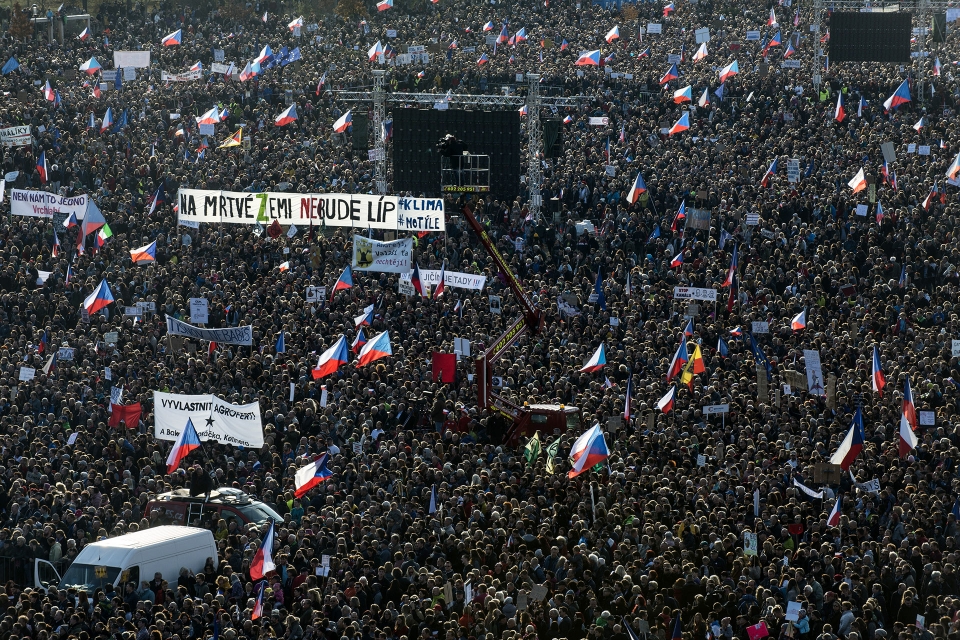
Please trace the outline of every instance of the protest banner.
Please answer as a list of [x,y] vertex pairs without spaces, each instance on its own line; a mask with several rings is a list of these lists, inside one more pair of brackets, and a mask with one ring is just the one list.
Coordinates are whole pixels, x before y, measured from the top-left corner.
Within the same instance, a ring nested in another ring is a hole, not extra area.
[[121,68],[148,68],[150,65],[150,50],[145,51],[114,51],[114,67],[118,69]]
[[230,344],[248,346],[252,346],[252,326],[243,326],[231,328],[209,329],[197,327],[166,316],[167,334],[176,335],[225,344]]
[[200,70],[195,70],[179,73],[169,73],[165,71],[162,71],[161,78],[163,82],[185,82],[197,80],[201,79],[202,73]]
[[30,145],[32,141],[31,128],[30,124],[29,125],[13,126],[0,129],[0,144],[9,147]]
[[[486,276],[458,272],[444,271],[444,286],[478,291],[482,291],[485,285]],[[433,270],[421,269],[420,272],[421,283],[425,286],[435,287],[440,281],[440,270]],[[410,273],[400,275],[400,280],[401,284],[410,284]]]
[[68,197],[42,191],[11,189],[10,194],[11,213],[16,216],[52,218],[56,214],[63,214],[67,216],[74,214],[78,220],[83,220],[86,211],[89,199],[87,194]]
[[439,198],[415,198],[358,194],[259,193],[188,189],[178,191],[179,220],[233,224],[268,225],[276,220],[285,225],[347,227],[401,231],[418,231],[445,232],[444,201]]
[[258,448],[264,445],[262,421],[259,402],[242,405],[233,405],[212,395],[183,395],[154,391],[155,437],[160,440],[175,441],[186,424],[188,419],[192,421],[201,441],[214,440],[221,444]]
[[412,269],[411,262],[411,256],[413,248],[413,238],[408,238],[387,242],[380,241],[360,235],[354,235],[352,261],[352,266],[355,270],[363,271],[399,273],[407,273]]

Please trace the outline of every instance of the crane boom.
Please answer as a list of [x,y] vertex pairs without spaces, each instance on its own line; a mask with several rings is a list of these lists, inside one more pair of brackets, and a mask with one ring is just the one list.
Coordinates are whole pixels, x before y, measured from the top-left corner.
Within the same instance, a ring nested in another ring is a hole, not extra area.
[[546,320],[546,314],[536,306],[530,297],[523,289],[487,233],[475,218],[469,206],[463,206],[462,212],[467,221],[480,240],[489,255],[505,275],[508,285],[523,309],[521,317],[514,321],[495,342],[475,359],[478,384],[478,403],[513,420],[515,428],[527,416],[523,408],[491,391],[492,381],[492,366],[510,346],[527,333],[538,334],[543,330]]

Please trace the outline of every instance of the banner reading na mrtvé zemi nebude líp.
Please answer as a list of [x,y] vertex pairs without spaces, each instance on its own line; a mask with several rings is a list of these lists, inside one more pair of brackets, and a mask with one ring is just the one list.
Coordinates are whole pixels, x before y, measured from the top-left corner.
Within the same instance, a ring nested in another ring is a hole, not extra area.
[[257,225],[268,225],[275,220],[284,225],[294,224],[299,227],[312,225],[400,231],[445,232],[444,206],[442,198],[410,198],[390,195],[384,196],[361,194],[315,193],[260,193],[189,189],[180,189],[178,193],[178,216],[180,221]]

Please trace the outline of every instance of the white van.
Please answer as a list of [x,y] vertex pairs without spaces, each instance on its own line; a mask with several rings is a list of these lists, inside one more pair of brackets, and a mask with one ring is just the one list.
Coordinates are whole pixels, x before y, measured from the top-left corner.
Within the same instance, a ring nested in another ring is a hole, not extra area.
[[158,526],[152,528],[97,542],[86,545],[61,578],[51,564],[43,560],[35,560],[33,570],[34,586],[45,589],[51,587],[82,589],[90,593],[109,584],[114,585],[117,592],[123,594],[125,583],[132,582],[138,589],[141,581],[151,581],[158,572],[174,589],[181,568],[186,567],[192,576],[203,571],[207,559],[211,559],[216,567],[218,561],[216,543],[210,530],[178,526]]

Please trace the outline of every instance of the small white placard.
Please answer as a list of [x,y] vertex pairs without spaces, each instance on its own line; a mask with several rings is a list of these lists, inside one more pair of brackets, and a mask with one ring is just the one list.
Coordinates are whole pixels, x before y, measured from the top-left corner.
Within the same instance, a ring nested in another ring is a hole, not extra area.
[[67,445],[73,445],[76,443],[79,433],[77,432],[73,432],[69,437],[67,443]]
[[759,225],[760,218],[759,214],[755,213],[747,213],[745,222],[747,226],[755,226]]
[[919,424],[923,426],[935,426],[935,411],[922,410],[918,412],[918,416]]
[[858,204],[856,207],[856,216],[867,216],[868,208],[866,204]]
[[30,381],[34,379],[36,370],[31,367],[21,366],[19,372],[19,381]]
[[209,123],[205,123],[203,124],[199,124],[199,131],[200,135],[211,136],[215,136],[215,124]]
[[189,301],[191,322],[199,324],[204,324],[208,322],[208,300],[205,298],[190,298]]
[[662,24],[656,23],[648,23],[646,29],[646,33],[651,34],[662,34]]
[[797,622],[799,618],[799,614],[801,609],[801,604],[795,601],[791,601],[787,603],[787,610],[785,615],[785,619],[792,622]]
[[764,334],[769,333],[769,327],[768,322],[764,321],[753,321],[751,327],[752,333],[757,334]]
[[761,35],[760,31],[747,31],[745,40],[750,41],[758,41],[761,39]]
[[918,154],[920,155],[927,156],[931,155],[931,145],[920,145],[918,148]]
[[914,143],[909,143],[907,148],[907,152],[911,154],[916,153],[917,147],[918,146]]

